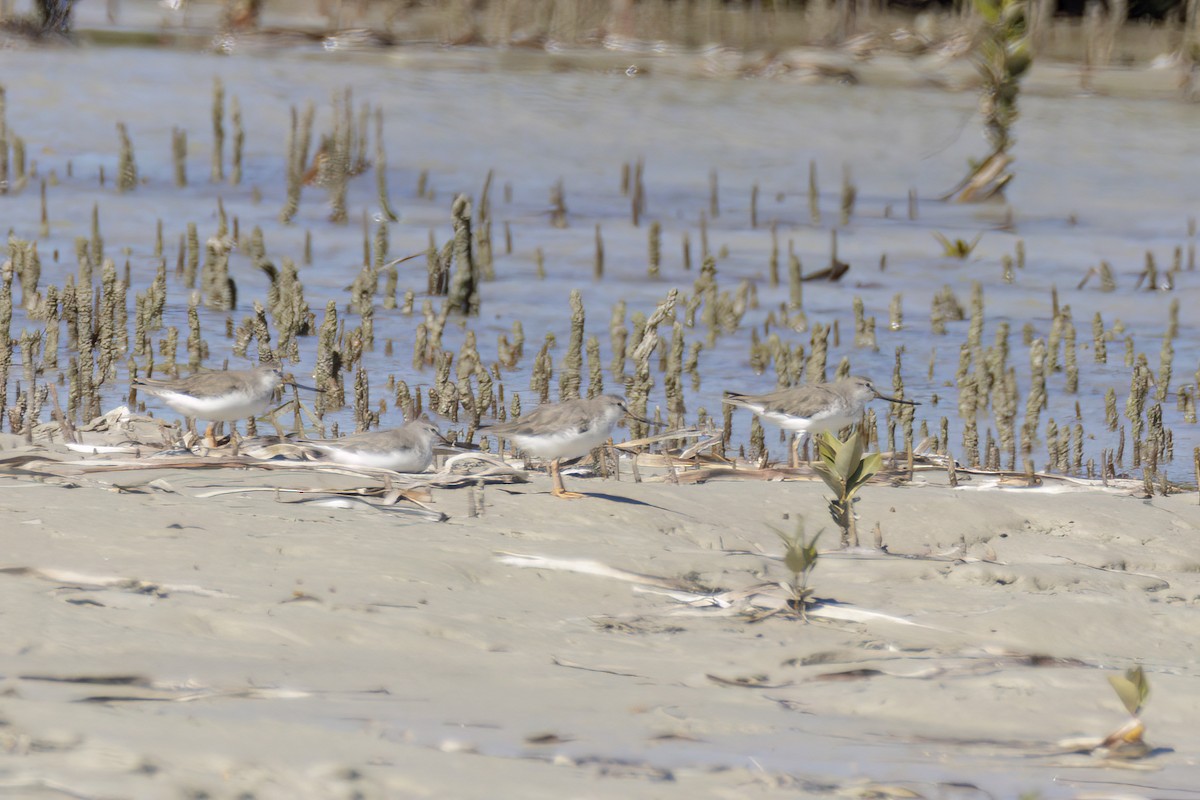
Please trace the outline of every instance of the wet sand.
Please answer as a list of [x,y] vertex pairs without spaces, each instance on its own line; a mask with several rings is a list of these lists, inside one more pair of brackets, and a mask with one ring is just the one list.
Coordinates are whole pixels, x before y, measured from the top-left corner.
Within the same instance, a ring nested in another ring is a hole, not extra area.
[[[918,473],[914,486],[867,486],[859,508],[863,532],[880,522],[887,551],[837,552],[820,483],[719,480],[696,486],[567,477],[568,486],[591,496],[575,502],[552,498],[545,474],[527,484],[433,491],[431,507],[450,516],[440,524],[379,511],[292,504],[270,492],[196,496],[229,487],[346,485],[350,478],[309,473],[168,469],[80,475],[69,482],[8,470],[0,479],[5,603],[2,784],[24,797],[499,797],[861,797],[875,784],[906,787],[921,797],[1073,797],[1111,782],[1138,785],[1121,796],[1185,797],[1197,783],[1196,605],[1200,600],[1200,510],[1194,493],[1147,500],[1123,491],[979,490],[981,475],[951,490],[937,473]],[[785,513],[826,529],[812,585],[821,600],[902,618],[852,622],[778,614],[753,622],[743,608],[689,607],[660,588],[593,574],[513,566],[498,559],[501,553],[592,562],[713,590],[736,590],[787,578],[773,526],[786,527]],[[1105,678],[1138,663],[1153,689],[1144,716],[1154,754],[1128,765],[1062,752],[1061,739],[1107,735],[1128,718]],[[3,458],[28,452],[7,436]]]

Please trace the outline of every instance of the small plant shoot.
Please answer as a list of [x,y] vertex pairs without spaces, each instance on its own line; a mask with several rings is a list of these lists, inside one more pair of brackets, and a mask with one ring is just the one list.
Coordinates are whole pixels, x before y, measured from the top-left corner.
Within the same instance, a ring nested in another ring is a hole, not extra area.
[[803,520],[798,518],[795,531],[790,534],[774,529],[784,545],[784,564],[792,574],[792,579],[789,585],[783,586],[792,594],[787,604],[804,619],[807,599],[813,591],[807,585],[810,576],[817,563],[818,557],[817,542],[823,530],[816,533],[811,540],[806,540]]
[[817,440],[818,461],[812,466],[834,493],[834,498],[829,501],[829,510],[832,518],[842,531],[842,547],[858,547],[858,540],[853,505],[858,491],[882,468],[882,456],[878,453],[864,454],[861,432],[857,430],[844,442],[829,432],[824,432]]
[[1149,753],[1150,749],[1143,739],[1145,727],[1139,716],[1149,694],[1149,685],[1141,665],[1129,669],[1121,676],[1109,675],[1108,679],[1131,718],[1123,725],[1105,738],[1101,746],[1106,751],[1109,758],[1126,759],[1142,758]]
[[937,231],[932,234],[942,244],[943,250],[943,255],[948,258],[966,259],[971,255],[982,237],[982,234],[977,235],[974,239],[968,242],[960,238],[957,238],[952,240]]

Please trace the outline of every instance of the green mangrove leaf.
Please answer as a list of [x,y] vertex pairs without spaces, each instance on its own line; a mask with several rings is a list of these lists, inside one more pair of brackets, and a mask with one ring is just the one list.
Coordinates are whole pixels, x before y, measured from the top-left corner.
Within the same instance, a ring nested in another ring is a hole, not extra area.
[[864,477],[864,481],[872,477],[876,474],[881,471],[883,464],[881,452],[867,454],[861,463],[861,471]]
[[1139,665],[1127,671],[1126,677],[1137,686],[1139,694],[1139,710],[1144,706],[1149,694],[1149,686],[1148,681],[1141,666]]
[[1108,679],[1125,707],[1132,716],[1136,716],[1144,704],[1149,694],[1149,687],[1144,673],[1140,665],[1126,671],[1123,676],[1108,675]]
[[879,472],[882,467],[882,458],[880,453],[873,453],[867,455],[860,460],[853,474],[847,482],[847,496],[853,496],[859,488],[867,484],[872,476]]
[[819,555],[817,547],[817,543],[824,529],[820,529],[813,537],[812,540],[804,545],[803,552],[806,565],[806,570],[811,568],[815,565]]
[[842,446],[841,441],[835,436],[828,432],[824,432],[816,439],[817,453],[821,460],[828,464],[831,469],[835,466],[837,458]]
[[1024,3],[1011,0],[1005,0],[1001,4],[1001,18],[1006,27],[1005,34],[1012,37],[1024,36],[1026,30],[1026,16]]
[[853,474],[861,459],[862,453],[861,436],[856,432],[850,436],[846,442],[841,443],[835,462],[835,469],[837,473],[846,483],[849,489],[849,479]]
[[1131,715],[1135,715],[1138,707],[1138,694],[1137,687],[1123,676],[1113,676],[1109,675],[1108,679],[1117,693],[1122,703]]
[[825,482],[838,498],[842,497],[845,490],[845,484],[841,477],[835,474],[835,470],[833,466],[826,462],[822,461],[811,464],[814,470]]
[[1008,60],[1009,72],[1014,77],[1018,77],[1028,70],[1032,63],[1032,58],[1026,47],[1021,50],[1013,53]]
[[818,553],[815,544],[821,533],[819,531],[811,542],[803,542],[803,532],[798,532],[794,538],[789,542],[784,558],[786,567],[796,575],[804,574],[814,567],[818,557]]
[[777,529],[772,528],[784,544],[784,563],[793,574],[798,576],[804,569],[803,555],[802,551],[803,545],[803,520],[799,519],[797,523],[796,533],[786,534]]
[[981,239],[982,234],[977,235],[972,241],[968,242],[960,238],[952,240],[938,232],[933,232],[933,236],[942,244],[944,256],[954,258],[965,259],[970,256]]
[[1000,4],[994,0],[975,0],[974,5],[975,9],[984,19],[988,24],[995,24],[999,21],[1001,11]]

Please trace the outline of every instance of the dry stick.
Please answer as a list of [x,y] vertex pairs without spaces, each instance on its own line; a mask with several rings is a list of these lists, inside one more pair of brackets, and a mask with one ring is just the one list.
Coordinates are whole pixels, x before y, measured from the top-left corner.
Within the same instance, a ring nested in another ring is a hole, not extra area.
[[819,225],[821,221],[819,205],[819,195],[817,175],[817,171],[815,160],[810,160],[809,169],[808,196],[811,223],[815,225]]
[[9,156],[8,133],[6,118],[6,93],[4,87],[0,85],[0,195],[8,194],[9,188]]
[[211,167],[211,181],[220,182],[224,180],[223,156],[224,138],[224,128],[223,124],[224,110],[224,88],[220,78],[214,78],[213,90],[212,121],[214,141],[213,145]]
[[586,346],[587,361],[589,370],[588,398],[591,399],[603,394],[603,365],[601,360],[599,339],[594,335],[589,337]]
[[648,239],[648,262],[647,277],[652,278],[656,278],[660,275],[661,253],[661,223],[655,220],[649,228]]
[[81,269],[81,278],[91,282],[91,268],[101,265],[103,261],[103,240],[100,230],[100,220],[98,203],[93,205],[91,230],[92,234],[90,245],[89,261],[86,270]]
[[771,250],[768,267],[769,281],[770,286],[775,287],[779,285],[779,265],[780,255],[777,225],[776,221],[772,220],[770,228],[771,240]]
[[229,182],[233,185],[240,185],[243,173],[242,165],[245,134],[242,119],[241,110],[238,98],[234,96],[231,102],[231,114],[233,129],[232,167]]
[[[1197,225],[1195,217],[1189,217],[1187,225],[1187,234],[1190,240],[1187,246],[1187,255],[1186,268],[1190,271],[1194,270],[1196,265],[1196,245],[1194,240],[1196,235]],[[1193,7],[1199,12],[1194,15],[1188,17],[1193,20],[1193,27],[1200,28],[1200,6],[1195,5],[1195,0],[1193,0]]]
[[[286,224],[291,221],[298,209],[303,183],[316,106],[310,101],[305,108],[303,116],[299,116],[295,108],[291,108],[291,123],[288,136],[287,153],[287,188],[285,204],[280,213],[280,221]],[[305,264],[311,263],[311,241],[306,231],[305,254]]]
[[1200,447],[1194,447],[1194,467],[1198,485],[1198,503],[1200,503]]
[[567,213],[567,208],[565,202],[565,190],[563,182],[560,178],[551,188],[550,193],[551,217],[551,224],[556,228],[563,229],[568,227]]
[[841,199],[841,225],[844,226],[848,225],[853,212],[856,200],[857,191],[852,179],[849,165],[845,164],[843,174],[843,183]]
[[383,217],[388,221],[393,222],[398,221],[398,216],[392,208],[389,200],[386,179],[386,157],[383,132],[383,120],[382,109],[376,108],[376,150],[375,165],[378,200]]
[[[47,384],[54,409],[53,414],[54,419],[58,422],[60,429],[65,441],[72,443],[77,443],[78,441],[74,428],[70,420],[63,412],[60,405],[55,384],[52,382],[47,382]],[[1200,449],[1198,449],[1198,469],[1200,469]]]
[[346,89],[339,96],[335,96],[333,104],[334,126],[327,155],[328,174],[327,179],[331,209],[329,218],[331,222],[342,224],[348,221],[346,202],[348,182],[352,172],[353,122],[350,90]]
[[1101,261],[1099,271],[1101,282],[1101,291],[1106,292],[1111,292],[1116,290],[1116,286],[1115,277],[1113,273],[1111,265],[1106,261]]
[[454,234],[453,243],[453,254],[456,267],[451,279],[448,303],[451,310],[468,315],[478,315],[481,301],[478,286],[480,278],[479,269],[474,256],[472,238],[471,203],[465,195],[459,195],[452,205],[452,214]]
[[[22,332],[19,342],[23,367],[23,372],[27,385],[26,395],[18,395],[17,415],[22,417],[22,431],[28,444],[33,444],[33,429],[36,421],[38,408],[37,399],[36,372],[35,355],[42,336],[42,330],[37,330],[33,335],[26,331]],[[25,404],[24,413],[20,414],[20,403],[23,399]],[[10,418],[10,426],[16,422],[15,418]]]
[[641,216],[645,215],[646,205],[644,179],[644,159],[640,156],[636,161],[633,178],[633,197],[632,201],[634,210],[634,226],[637,227]]
[[[667,297],[656,309],[646,322],[640,339],[633,348],[632,358],[635,368],[635,375],[629,386],[628,395],[632,414],[645,418],[651,381],[650,375],[649,358],[660,341],[656,330],[660,324],[673,315],[678,295],[678,289],[671,289]],[[631,429],[636,438],[646,435],[644,423],[633,422]]]
[[40,181],[40,219],[39,236],[44,238],[49,237],[50,233],[48,218],[47,189],[47,181],[44,179]]
[[132,143],[126,125],[122,122],[117,122],[117,129],[120,142],[117,187],[118,191],[125,192],[133,190],[137,184],[137,172]]
[[14,190],[19,191],[23,190],[30,176],[27,172],[25,142],[22,137],[13,135],[12,140],[12,164],[13,174],[12,181]]
[[[153,255],[155,259],[163,260],[164,250],[163,227],[162,218],[156,219],[155,244]],[[165,268],[165,260],[163,263]]]
[[[595,229],[595,252],[594,259],[593,276],[595,280],[600,280],[603,276],[605,259],[604,250],[604,246],[600,224],[596,222]],[[537,253],[541,253],[540,247]],[[540,273],[538,277],[543,277]]]
[[187,132],[181,128],[176,127],[170,130],[170,155],[175,168],[175,186],[187,186]]

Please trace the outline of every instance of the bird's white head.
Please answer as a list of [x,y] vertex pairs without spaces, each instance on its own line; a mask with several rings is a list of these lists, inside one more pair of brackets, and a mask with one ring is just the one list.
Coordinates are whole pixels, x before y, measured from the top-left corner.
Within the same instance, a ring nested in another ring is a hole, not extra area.
[[438,425],[423,414],[409,423],[409,427],[435,440],[442,442],[447,441],[440,431]]

